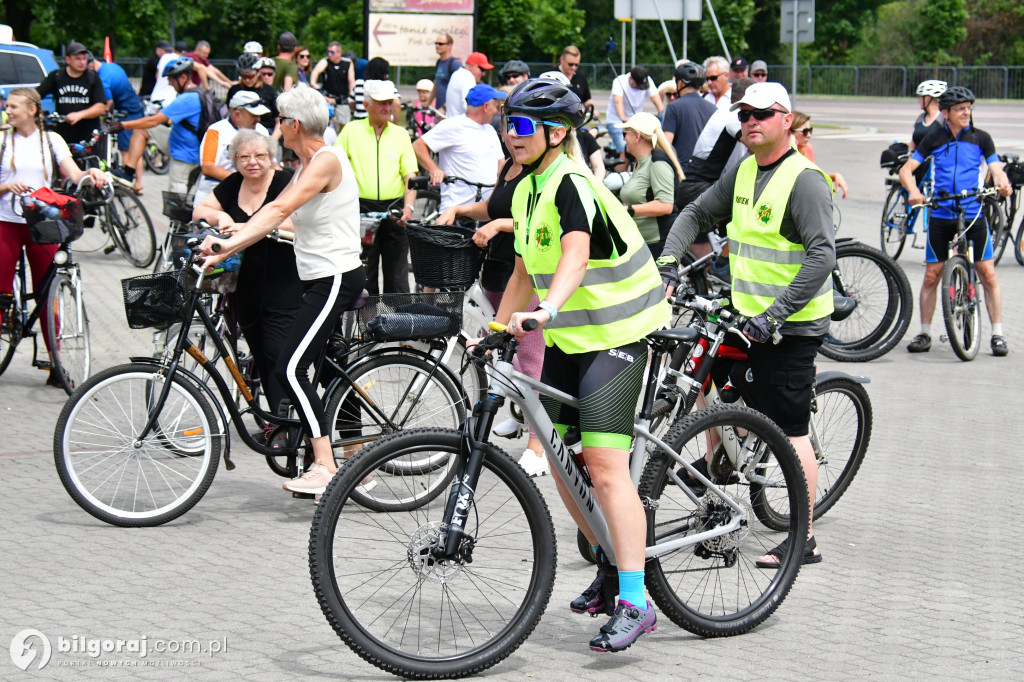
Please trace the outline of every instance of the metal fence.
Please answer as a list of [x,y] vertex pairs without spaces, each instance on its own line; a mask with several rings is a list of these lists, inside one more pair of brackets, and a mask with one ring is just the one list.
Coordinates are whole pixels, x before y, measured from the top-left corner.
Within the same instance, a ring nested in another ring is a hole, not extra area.
[[[968,86],[978,98],[1001,99],[1024,99],[1024,66],[857,66],[801,65],[797,72],[797,92],[805,94],[892,97],[912,96],[919,82],[930,79],[944,80],[950,85]],[[579,67],[593,90],[609,90],[620,68],[606,63],[582,63]],[[434,67],[395,67],[391,71],[398,86],[413,86],[420,79],[434,77]],[[671,78],[675,68],[670,64],[643,64],[656,85]],[[792,89],[792,67],[788,65],[768,65],[769,79],[782,83]],[[139,58],[120,58],[118,62],[137,86],[145,60]],[[210,60],[230,78],[236,78],[234,60]],[[532,75],[537,75],[554,68],[551,63],[528,63]]]

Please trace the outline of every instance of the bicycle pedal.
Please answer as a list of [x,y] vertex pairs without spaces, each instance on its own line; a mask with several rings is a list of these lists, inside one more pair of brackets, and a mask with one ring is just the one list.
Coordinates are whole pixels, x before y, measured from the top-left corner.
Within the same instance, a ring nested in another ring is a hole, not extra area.
[[949,340],[948,335],[940,335],[939,338],[940,342],[944,343],[948,343]]
[[316,495],[312,493],[308,493],[292,492],[292,497],[298,499],[308,499],[315,500]]
[[33,366],[41,370],[48,370],[52,369],[52,363],[48,360],[42,361],[44,360],[37,360],[33,362]]
[[104,255],[108,255],[116,250],[116,246],[112,244],[110,245],[109,245],[103,249],[103,253]]

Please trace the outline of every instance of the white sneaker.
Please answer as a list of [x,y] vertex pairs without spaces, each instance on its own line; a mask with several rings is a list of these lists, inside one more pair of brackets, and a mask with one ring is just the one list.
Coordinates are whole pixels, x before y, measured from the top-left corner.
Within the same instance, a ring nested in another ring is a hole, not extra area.
[[521,423],[513,417],[510,417],[492,428],[492,434],[500,437],[509,438],[519,438],[525,431],[525,425]]
[[519,466],[531,477],[541,476],[549,473],[549,464],[546,456],[541,455],[539,456],[531,449],[526,449],[518,462]]

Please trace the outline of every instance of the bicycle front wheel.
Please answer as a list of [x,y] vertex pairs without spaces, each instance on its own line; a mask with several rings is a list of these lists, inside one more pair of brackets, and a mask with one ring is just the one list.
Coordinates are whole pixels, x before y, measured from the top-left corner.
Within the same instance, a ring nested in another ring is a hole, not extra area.
[[84,301],[80,290],[69,275],[61,273],[53,279],[48,295],[45,314],[47,322],[47,338],[53,370],[62,382],[64,389],[69,395],[88,378],[90,371],[89,323]]
[[[738,528],[647,561],[646,584],[655,603],[675,624],[703,637],[731,636],[747,632],[769,617],[786,597],[799,571],[808,529],[808,495],[801,466],[791,445],[779,428],[754,409],[720,406],[695,411],[674,425],[665,440],[685,462],[703,458],[709,447],[734,446],[740,471],[718,456],[710,466],[713,483],[739,508],[738,512],[726,500],[703,486],[690,492],[676,472],[677,461],[659,450],[646,465],[639,489],[641,499],[651,500],[647,507],[648,546],[704,533],[739,520]],[[758,506],[766,504],[786,511],[789,520],[782,532],[759,523]],[[778,545],[784,545],[778,568],[757,568],[756,559]]]
[[142,203],[133,193],[122,187],[118,187],[108,207],[109,226],[113,240],[124,257],[135,266],[142,268],[148,267],[154,260],[156,253],[156,240],[154,227],[148,213]]
[[983,201],[983,210],[991,235],[993,247],[993,264],[998,265],[1008,244],[1012,227],[1007,224],[1006,211],[1007,199],[1001,197],[997,198],[988,197]]
[[884,204],[881,221],[881,250],[889,257],[895,261],[900,255],[905,245],[910,215],[910,209],[907,199],[907,194],[897,181],[891,187]]
[[944,321],[949,341],[956,355],[963,361],[969,361],[975,358],[980,347],[981,321],[981,300],[971,276],[970,270],[971,266],[963,255],[954,255],[949,258],[943,268],[941,282],[941,298]]
[[216,433],[217,417],[207,400],[189,382],[176,374],[171,380],[170,392],[160,410],[159,423],[144,440],[137,440],[155,401],[167,378],[150,365],[130,364],[109,368],[88,379],[66,403],[58,419],[54,436],[55,465],[65,488],[78,505],[98,519],[114,525],[132,527],[160,525],[183,515],[203,497],[213,480],[221,454],[223,435]]
[[835,288],[838,293],[855,299],[857,306],[850,316],[841,321],[833,321],[820,351],[825,356],[838,361],[865,362],[882,356],[894,348],[905,334],[910,325],[913,309],[913,296],[911,286],[902,268],[895,262],[876,249],[857,242],[842,242],[836,246],[836,270],[833,275]]
[[1015,258],[1020,265],[1024,265],[1024,245],[1022,245],[1022,240],[1024,240],[1024,220],[1022,220],[1014,238],[1014,252]]
[[166,175],[169,171],[170,163],[170,158],[160,150],[159,146],[151,140],[147,142],[144,150],[143,157],[146,168],[155,174],[160,175]]
[[847,489],[863,461],[870,439],[873,422],[872,406],[867,392],[863,385],[852,379],[837,376],[816,385],[811,419],[816,440],[815,447],[818,466],[815,504],[813,510],[813,518],[817,520],[830,510]]
[[508,455],[490,444],[477,482],[460,559],[436,559],[433,554],[444,536],[446,507],[455,501],[442,496],[412,511],[371,512],[353,494],[368,475],[378,481],[369,494],[377,499],[406,497],[411,481],[405,476],[395,479],[382,473],[396,460],[423,457],[436,452],[462,460],[464,439],[458,430],[416,429],[386,437],[363,449],[333,478],[316,510],[310,534],[309,559],[312,582],[323,613],[340,638],[366,661],[390,673],[411,679],[453,678],[476,674],[500,662],[520,646],[537,625],[551,596],[556,562],[556,541],[549,511],[537,487]]

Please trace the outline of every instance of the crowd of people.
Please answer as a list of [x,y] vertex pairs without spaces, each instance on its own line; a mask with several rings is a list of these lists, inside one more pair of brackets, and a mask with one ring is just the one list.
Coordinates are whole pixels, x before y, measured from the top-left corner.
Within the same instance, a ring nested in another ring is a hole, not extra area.
[[[580,400],[578,408],[550,408],[557,430],[578,429],[596,498],[606,511],[620,581],[614,615],[589,644],[596,651],[621,651],[655,627],[656,616],[644,593],[644,511],[628,472],[633,413],[648,356],[644,336],[670,322],[666,297],[678,283],[678,265],[687,249],[707,253],[712,232],[726,238],[733,304],[745,318],[757,406],[784,430],[802,461],[813,508],[818,468],[808,436],[815,355],[829,328],[834,263],[833,194],[846,192],[846,180],[815,165],[810,116],[794,109],[784,86],[767,80],[766,62],[712,56],[700,64],[683,60],[660,88],[640,65],[614,79],[604,121],[613,148],[633,171],[616,196],[602,181],[606,155],[585,123],[594,101],[574,45],[562,50],[557,69],[532,77],[528,64],[512,58],[499,69],[480,51],[456,57],[452,35],[437,35],[435,77],[417,82],[417,99],[409,113],[426,130],[414,142],[401,124],[403,113],[387,60],[361,60],[334,41],[314,65],[311,50],[287,31],[278,37],[275,58],[250,41],[236,61],[236,82],[209,63],[210,45],[156,44],[135,94],[120,66],[96,60],[80,42],[67,45],[64,65],[33,90],[15,89],[6,101],[9,128],[0,141],[0,295],[9,294],[17,252],[26,245],[34,277],[45,272],[55,248],[30,244],[23,219],[9,211],[10,197],[49,183],[58,168],[74,181],[84,174],[70,157],[67,143],[87,140],[111,105],[126,114],[115,130],[124,162],[115,179],[142,193],[142,152],[151,136],[164,136],[170,159],[169,190],[186,194],[196,177],[194,217],[218,226],[223,239],[207,238],[200,249],[210,266],[245,250],[238,292],[238,319],[258,364],[271,410],[289,399],[311,440],[315,462],[302,476],[283,485],[288,492],[322,493],[337,470],[324,409],[306,371],[339,317],[362,293],[409,293],[409,248],[404,227],[415,211],[417,195],[409,180],[421,172],[442,189],[437,224],[475,221],[475,243],[490,250],[480,281],[500,323],[521,339],[520,370]],[[1011,190],[989,135],[973,126],[974,95],[964,88],[929,80],[918,89],[923,112],[914,132],[914,155],[899,174],[913,205],[923,201],[914,172],[931,160],[936,189],[959,190],[986,163],[1001,193]],[[909,345],[912,352],[928,351],[935,290],[955,216],[935,209],[929,227],[928,264],[921,293],[921,334]],[[993,326],[992,352],[1005,356],[999,292],[979,205],[967,202],[978,268]],[[519,462],[531,476],[549,471],[535,432]],[[43,132],[40,97],[51,93],[66,121],[53,133]],[[207,91],[212,80],[227,89],[226,117],[210,123]],[[600,572],[571,610],[594,613],[603,607]],[[597,553],[597,539],[558,476],[555,487]],[[389,212],[369,243],[360,234],[360,212]],[[262,239],[273,230],[294,231],[294,248]],[[781,545],[758,559],[758,566],[774,568],[788,549]],[[823,560],[810,527],[803,563]],[[524,428],[512,419],[494,430],[510,436]],[[528,321],[544,331],[527,334]]]

